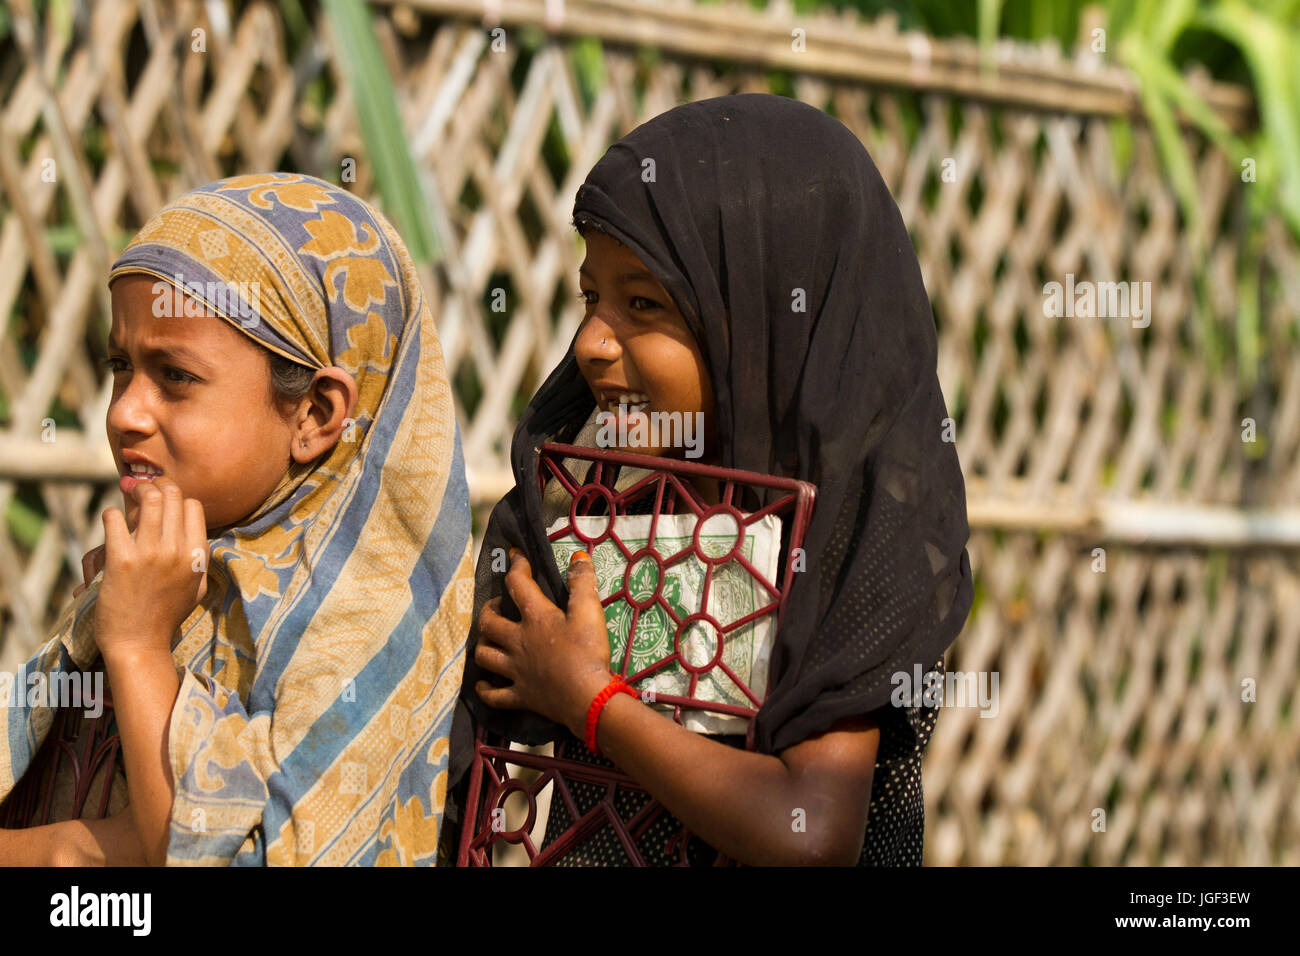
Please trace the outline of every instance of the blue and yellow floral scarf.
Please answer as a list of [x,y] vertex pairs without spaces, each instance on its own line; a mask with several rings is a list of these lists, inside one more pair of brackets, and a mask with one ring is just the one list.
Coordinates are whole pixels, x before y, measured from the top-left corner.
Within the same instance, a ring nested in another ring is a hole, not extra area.
[[[342,366],[359,385],[355,419],[336,448],[313,464],[295,466],[251,518],[211,539],[207,595],[174,635],[172,656],[183,678],[168,732],[175,789],[168,864],[434,864],[444,803],[450,720],[462,677],[473,596],[468,490],[451,392],[432,315],[404,244],[382,214],[347,192],[308,176],[277,173],[222,179],[182,196],[151,218],[115,263],[108,279],[139,272],[184,287],[260,344],[309,367]],[[17,688],[36,670],[51,676],[89,666],[98,654],[92,632],[99,577],[67,609],[51,638],[18,675]],[[0,718],[0,799],[8,793],[30,764],[51,726],[53,709],[14,699]]]

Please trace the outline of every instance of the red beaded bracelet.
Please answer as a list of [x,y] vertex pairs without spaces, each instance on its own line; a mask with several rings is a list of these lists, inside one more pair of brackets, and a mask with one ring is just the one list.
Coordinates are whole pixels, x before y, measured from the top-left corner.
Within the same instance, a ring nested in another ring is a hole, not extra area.
[[593,753],[599,755],[596,738],[597,725],[600,714],[607,702],[616,694],[622,692],[637,697],[637,691],[624,682],[621,676],[616,675],[606,687],[596,695],[589,709],[586,721],[586,746]]

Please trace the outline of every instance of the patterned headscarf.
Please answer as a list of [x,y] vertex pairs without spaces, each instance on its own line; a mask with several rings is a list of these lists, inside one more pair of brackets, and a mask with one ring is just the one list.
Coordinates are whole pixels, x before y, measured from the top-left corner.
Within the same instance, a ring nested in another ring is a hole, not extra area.
[[[147,274],[183,288],[269,350],[316,369],[336,365],[351,373],[359,389],[354,421],[334,449],[313,463],[294,465],[260,508],[240,525],[212,532],[206,596],[173,637],[173,658],[183,675],[168,734],[175,787],[168,864],[433,864],[444,806],[450,721],[462,674],[473,592],[468,491],[452,396],[432,315],[404,243],[381,213],[345,191],[309,176],[275,173],[222,179],[184,195],[157,213],[132,241],[108,275]],[[99,577],[75,601],[21,676],[84,669],[96,658],[93,624]],[[15,701],[0,739],[0,799],[13,788],[49,731],[53,711]]]

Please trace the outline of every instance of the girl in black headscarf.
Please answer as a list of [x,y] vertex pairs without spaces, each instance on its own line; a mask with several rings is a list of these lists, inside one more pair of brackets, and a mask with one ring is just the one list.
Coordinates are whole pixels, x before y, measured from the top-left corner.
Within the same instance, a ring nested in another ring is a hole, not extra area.
[[[919,667],[942,677],[943,654],[963,626],[972,600],[964,485],[936,372],[936,331],[917,262],[899,212],[868,153],[850,130],[812,106],[770,94],[740,94],[682,105],[637,128],[607,151],[578,191],[573,217],[589,248],[581,276],[587,314],[571,348],[525,410],[511,446],[516,486],[493,511],[478,567],[475,616],[463,701],[476,720],[523,743],[538,744],[573,732],[581,741],[591,702],[611,680],[606,632],[589,560],[571,566],[566,583],[551,556],[536,477],[539,448],[544,441],[570,441],[596,408],[616,406],[621,395],[640,393],[656,411],[704,412],[708,428],[705,462],[803,480],[817,485],[816,509],[804,540],[807,569],[796,577],[772,652],[767,696],[754,721],[756,752],[685,730],[631,696],[617,695],[598,712],[598,749],[676,815],[655,838],[682,824],[693,833],[691,862],[709,862],[717,850],[742,863],[921,864],[923,822],[919,761],[937,716],[933,697],[897,699],[898,676]],[[464,774],[473,726],[462,711],[454,734],[451,780]],[[495,547],[511,550],[511,570],[504,577],[491,568]],[[595,844],[584,861],[614,860]]]

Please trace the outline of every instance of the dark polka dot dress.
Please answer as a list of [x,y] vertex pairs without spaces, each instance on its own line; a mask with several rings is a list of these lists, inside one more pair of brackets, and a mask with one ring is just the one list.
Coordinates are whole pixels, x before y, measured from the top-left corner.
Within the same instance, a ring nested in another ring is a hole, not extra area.
[[[922,758],[936,724],[940,708],[926,706],[899,708],[891,706],[876,712],[881,721],[881,738],[874,769],[868,819],[862,853],[859,860],[859,866],[922,866],[925,818],[921,768]],[[942,658],[932,667],[942,681],[944,673],[944,663]]]

